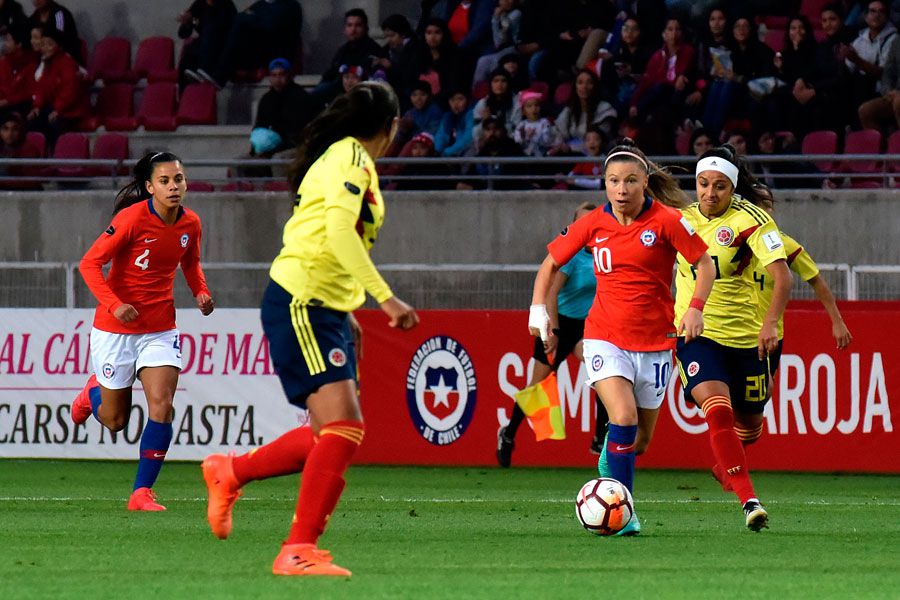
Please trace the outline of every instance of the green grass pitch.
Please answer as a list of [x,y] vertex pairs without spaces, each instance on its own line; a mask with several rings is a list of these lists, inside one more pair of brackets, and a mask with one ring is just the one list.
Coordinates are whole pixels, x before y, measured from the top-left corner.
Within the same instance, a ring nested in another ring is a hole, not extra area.
[[635,498],[645,533],[635,538],[597,538],[582,530],[574,515],[574,494],[593,473],[574,469],[520,469],[351,467],[346,491],[321,544],[354,573],[352,579],[275,577],[270,572],[271,563],[287,531],[296,493],[296,477],[251,483],[235,509],[235,529],[229,541],[214,540],[205,522],[205,493],[198,464],[167,463],[156,488],[166,513],[133,514],[124,510],[134,471],[134,463],[1,460],[0,465],[0,598],[35,598],[356,598],[622,598],[898,598],[900,587],[900,477],[761,473],[755,476],[756,487],[771,515],[771,529],[755,534],[745,529],[739,505],[704,472],[637,471]]

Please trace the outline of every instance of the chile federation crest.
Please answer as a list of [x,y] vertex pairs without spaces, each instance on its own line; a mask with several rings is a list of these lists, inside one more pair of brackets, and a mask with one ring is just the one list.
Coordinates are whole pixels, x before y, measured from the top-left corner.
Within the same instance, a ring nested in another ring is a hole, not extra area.
[[466,350],[454,339],[447,336],[435,336],[423,342],[413,355],[407,374],[407,405],[413,424],[427,442],[441,446],[451,444],[460,438],[470,424],[475,411],[477,383],[473,364]]

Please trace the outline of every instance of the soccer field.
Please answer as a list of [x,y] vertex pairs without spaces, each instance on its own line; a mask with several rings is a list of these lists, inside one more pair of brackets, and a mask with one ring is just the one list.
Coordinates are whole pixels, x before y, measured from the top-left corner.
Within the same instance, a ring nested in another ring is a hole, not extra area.
[[635,503],[645,531],[636,538],[597,538],[582,530],[574,515],[573,496],[592,472],[567,469],[396,468],[359,466],[350,468],[348,487],[321,544],[354,573],[352,579],[275,577],[270,572],[271,563],[285,534],[294,506],[297,479],[290,477],[250,484],[235,509],[235,529],[229,541],[215,540],[205,522],[205,492],[198,464],[167,464],[155,489],[168,512],[133,514],[124,509],[134,471],[132,463],[0,460],[0,596],[5,598],[568,598],[614,597],[897,598],[900,580],[900,477],[761,473],[756,476],[757,489],[770,511],[771,529],[755,534],[745,528],[739,505],[704,472],[638,471]]

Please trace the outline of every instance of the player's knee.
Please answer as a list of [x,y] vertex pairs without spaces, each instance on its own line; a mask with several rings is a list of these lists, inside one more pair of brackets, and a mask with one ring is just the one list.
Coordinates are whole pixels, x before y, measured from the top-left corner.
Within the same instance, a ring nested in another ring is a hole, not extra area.
[[171,422],[174,413],[173,400],[171,397],[163,397],[148,401],[148,411],[151,419],[158,422]]
[[115,415],[104,417],[101,420],[104,426],[112,432],[118,432],[124,429],[128,422],[128,416],[125,414],[115,414]]

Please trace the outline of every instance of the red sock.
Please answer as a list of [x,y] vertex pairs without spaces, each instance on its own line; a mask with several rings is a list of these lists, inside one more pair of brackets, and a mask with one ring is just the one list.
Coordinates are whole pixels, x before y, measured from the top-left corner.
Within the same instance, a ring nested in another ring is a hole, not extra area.
[[251,481],[301,472],[315,443],[315,439],[311,427],[305,426],[293,429],[271,442],[233,459],[233,470],[238,483],[242,485]]
[[742,504],[751,498],[756,497],[750,477],[742,444],[734,430],[734,414],[727,396],[711,396],[704,401],[702,408],[709,426],[710,442],[715,459],[727,475],[727,479]]
[[309,543],[314,545],[322,533],[341,495],[345,484],[343,475],[349,465],[353,455],[363,439],[364,429],[363,423],[358,421],[336,421],[321,427],[318,440],[310,454],[304,469],[297,505],[287,544]]

